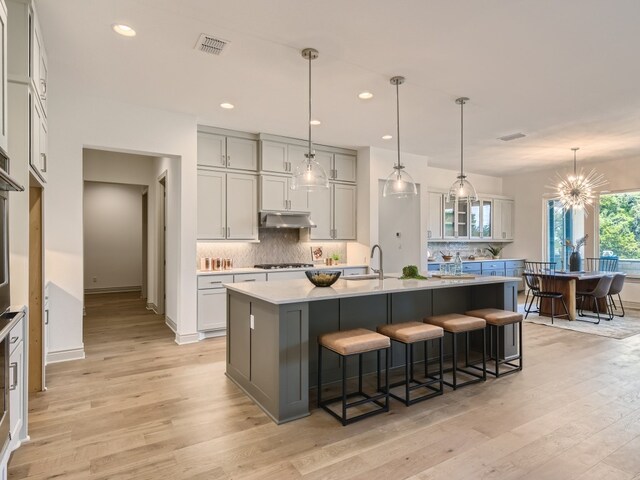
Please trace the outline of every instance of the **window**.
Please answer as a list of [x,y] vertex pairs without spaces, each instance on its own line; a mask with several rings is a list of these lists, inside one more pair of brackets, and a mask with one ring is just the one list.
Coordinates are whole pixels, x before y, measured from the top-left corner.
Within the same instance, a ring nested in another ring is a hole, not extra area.
[[558,269],[564,269],[565,265],[568,265],[568,251],[565,245],[566,239],[573,239],[573,212],[570,210],[564,210],[559,200],[554,199],[547,201],[547,255],[548,261],[556,263]]
[[640,275],[640,191],[619,193],[601,194],[599,202],[599,235],[600,243],[599,248],[600,256],[607,257],[615,257],[619,259],[617,269],[631,275]]

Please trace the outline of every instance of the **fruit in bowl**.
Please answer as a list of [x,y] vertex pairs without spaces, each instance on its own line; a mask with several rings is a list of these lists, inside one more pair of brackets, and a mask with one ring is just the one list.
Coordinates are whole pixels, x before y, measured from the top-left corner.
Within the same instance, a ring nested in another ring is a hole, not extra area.
[[337,281],[340,276],[342,272],[341,271],[325,270],[309,270],[304,272],[311,283],[318,287],[328,287],[332,285]]

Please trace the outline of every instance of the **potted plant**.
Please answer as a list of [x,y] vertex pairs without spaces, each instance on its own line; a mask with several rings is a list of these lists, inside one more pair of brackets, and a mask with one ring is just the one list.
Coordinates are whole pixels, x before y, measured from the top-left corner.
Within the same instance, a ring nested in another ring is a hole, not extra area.
[[488,245],[490,246],[486,247],[486,251],[491,255],[493,259],[498,259],[503,248],[503,246],[499,245]]
[[588,238],[588,234],[587,234],[580,238],[573,244],[570,239],[565,239],[565,247],[571,249],[571,253],[569,257],[569,271],[581,271],[581,258],[580,249],[585,246],[586,242]]
[[326,260],[328,260],[327,264],[330,265],[338,265],[340,259],[340,255],[338,253],[334,253],[330,255],[330,257]]

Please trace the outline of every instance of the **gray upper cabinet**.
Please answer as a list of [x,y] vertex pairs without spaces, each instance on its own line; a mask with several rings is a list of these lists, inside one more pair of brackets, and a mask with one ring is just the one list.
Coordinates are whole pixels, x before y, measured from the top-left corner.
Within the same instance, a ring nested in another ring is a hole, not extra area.
[[226,197],[227,239],[258,239],[258,217],[257,213],[258,205],[258,199],[257,176],[254,175],[227,173]]
[[291,190],[291,178],[287,176],[267,175],[261,175],[260,202],[260,211],[278,211],[309,212],[309,194],[305,191],[295,190]]
[[505,199],[494,199],[493,232],[493,238],[499,240],[513,240],[514,236],[513,222],[514,210],[514,201]]
[[[315,159],[323,168],[331,180],[333,178],[332,174],[333,162],[334,154],[325,151],[319,150],[315,150]],[[307,149],[305,149],[306,154]]]
[[276,173],[290,173],[291,167],[288,158],[288,145],[283,143],[270,141],[261,141],[261,170]]
[[333,231],[333,185],[332,188],[315,191],[309,195],[310,217],[312,221],[316,224],[316,228],[311,228],[309,234],[311,240],[325,240],[332,239]]
[[427,239],[443,239],[443,194],[431,192],[428,195],[428,222]]
[[198,239],[208,240],[225,239],[226,235],[226,174],[222,172],[202,170],[199,170],[197,181],[197,235]]
[[257,141],[249,139],[226,136],[204,132],[198,132],[198,165],[202,167],[227,168],[240,170],[257,171]]
[[356,191],[356,186],[353,185],[333,184],[334,194],[334,205],[333,209],[334,213],[334,239],[349,240],[355,240],[357,235],[356,226],[356,206],[357,202]]
[[334,154],[333,180],[355,183],[356,181],[356,156],[340,154]]

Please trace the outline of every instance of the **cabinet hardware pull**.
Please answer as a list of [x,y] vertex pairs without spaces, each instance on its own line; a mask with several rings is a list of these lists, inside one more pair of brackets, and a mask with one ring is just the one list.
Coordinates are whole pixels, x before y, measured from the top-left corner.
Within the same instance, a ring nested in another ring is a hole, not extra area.
[[230,166],[231,164],[231,157],[229,156],[225,157],[227,158],[227,166]]
[[44,101],[46,98],[47,88],[47,84],[46,80],[41,78],[40,81],[41,88],[42,92],[41,97]]
[[47,310],[49,309],[45,310],[45,325],[48,325],[49,323],[49,310]]
[[213,284],[220,284],[223,282],[221,281],[211,281],[208,283]]
[[20,337],[15,336],[17,337],[11,337],[10,342],[12,344],[16,343],[19,338]]
[[241,282],[254,282],[257,280],[255,279],[249,279],[245,280],[241,280]]
[[12,383],[9,389],[10,390],[14,390],[17,388],[18,382],[18,371],[18,366],[17,362],[13,362],[10,364],[10,368],[12,371]]
[[40,154],[43,161],[42,164],[43,164],[43,168],[41,168],[41,172],[46,173],[47,171],[47,155],[46,153],[42,153]]
[[230,238],[231,237],[230,228],[231,227],[227,227],[227,238]]

